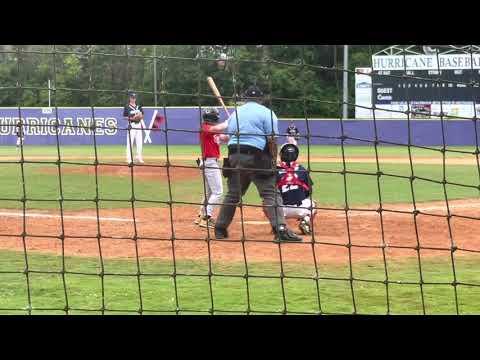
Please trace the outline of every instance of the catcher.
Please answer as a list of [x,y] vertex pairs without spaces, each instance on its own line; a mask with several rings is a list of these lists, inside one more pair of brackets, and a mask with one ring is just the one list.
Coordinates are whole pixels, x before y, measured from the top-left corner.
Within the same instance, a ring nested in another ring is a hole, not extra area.
[[219,123],[220,116],[218,110],[214,108],[208,108],[203,111],[202,118],[203,122],[201,126],[200,137],[200,142],[202,155],[202,159],[197,159],[197,164],[203,171],[205,178],[205,188],[206,192],[201,204],[199,215],[195,223],[201,227],[215,228],[215,223],[213,216],[214,206],[221,203],[223,192],[222,175],[218,160],[220,156],[220,144],[225,142],[229,139],[228,135],[220,134],[226,127],[227,122]]
[[313,218],[316,212],[315,206],[315,202],[310,199],[312,191],[313,182],[307,170],[301,165],[296,162],[299,154],[298,145],[287,143],[280,148],[280,154],[281,162],[278,168],[276,185],[282,196],[283,204],[289,207],[282,207],[285,218],[293,218],[299,220],[299,228],[304,235],[308,235],[312,233],[312,226]]

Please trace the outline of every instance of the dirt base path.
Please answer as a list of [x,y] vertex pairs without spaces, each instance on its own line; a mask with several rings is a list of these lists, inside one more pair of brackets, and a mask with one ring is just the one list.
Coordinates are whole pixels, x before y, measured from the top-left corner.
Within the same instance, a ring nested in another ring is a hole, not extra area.
[[[148,179],[168,182],[169,177],[171,182],[187,180],[201,179],[202,174],[200,169],[197,167],[170,167],[167,172],[167,167],[162,164],[162,167],[156,166],[136,166],[132,167],[117,165],[101,165],[97,166],[97,172],[98,176],[117,176],[125,178],[128,178],[133,175],[136,179]],[[90,165],[81,165],[77,166],[67,167],[62,169],[62,174],[86,174],[91,176],[95,176],[95,167]],[[58,169],[50,166],[51,167],[41,167],[38,171],[42,173],[52,174],[53,175],[58,176]]]
[[[345,212],[340,210],[319,210],[315,223],[314,244],[311,237],[305,236],[303,243],[273,244],[270,229],[260,208],[244,208],[245,241],[242,247],[242,230],[239,210],[229,230],[230,238],[226,240],[207,240],[207,231],[193,224],[197,211],[197,207],[173,206],[171,218],[169,208],[137,209],[134,223],[131,209],[100,210],[100,229],[98,229],[95,211],[89,210],[64,213],[64,250],[66,255],[99,257],[99,247],[104,258],[136,258],[136,243],[139,258],[154,258],[172,260],[174,250],[176,259],[206,260],[210,258],[212,262],[243,262],[245,257],[250,261],[266,261],[279,263],[280,259],[287,262],[299,262],[312,265],[326,262],[349,265],[349,253],[353,262],[374,259],[383,262],[382,243],[386,243],[385,253],[388,258],[417,257],[417,231],[422,256],[439,256],[449,260],[452,241],[456,247],[473,251],[480,251],[480,233],[476,230],[480,222],[480,200],[451,201],[450,206],[451,214],[476,218],[470,219],[453,216],[450,220],[451,237],[447,218],[445,205],[441,202],[424,203],[418,206],[421,213],[415,217],[412,213],[383,212],[383,233],[379,214],[372,211],[349,211],[347,228]],[[26,251],[61,254],[62,244],[60,237],[62,230],[59,212],[29,211],[26,218]],[[3,214],[0,218],[0,249],[23,251],[22,228],[22,214],[12,210],[0,210]],[[391,210],[412,211],[411,204],[384,206]],[[296,222],[288,222],[296,230]],[[467,253],[457,250],[456,255]],[[137,241],[133,240],[136,233]]]
[[[461,157],[447,155],[445,162],[448,165],[477,165],[477,158],[473,155]],[[408,156],[379,156],[379,163],[384,164],[409,164],[410,160]],[[412,162],[415,164],[432,164],[443,165],[442,155],[435,157],[412,156]],[[310,162],[331,163],[342,163],[343,159],[341,156],[310,156]],[[377,159],[373,156],[350,156],[346,155],[345,160],[348,163],[376,163]],[[169,158],[170,163],[190,161],[193,162],[198,158],[198,155],[177,155]],[[92,162],[96,159],[93,156],[61,156],[62,161],[73,161]],[[127,167],[123,157],[119,156],[99,156],[98,159],[102,163],[109,162],[119,163]],[[166,156],[145,156],[146,163],[152,165],[164,164],[167,160]],[[25,161],[57,161],[57,156],[24,156]],[[9,156],[0,156],[1,161],[7,161],[18,162],[20,158]],[[307,156],[300,156],[299,161],[306,164],[308,160]]]

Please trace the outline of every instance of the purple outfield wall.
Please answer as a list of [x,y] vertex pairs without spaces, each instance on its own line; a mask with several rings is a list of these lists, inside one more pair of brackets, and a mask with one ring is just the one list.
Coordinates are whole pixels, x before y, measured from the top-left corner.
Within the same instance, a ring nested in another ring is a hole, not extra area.
[[[0,108],[0,145],[14,145],[16,140],[14,125],[20,116],[25,124],[25,145],[53,145],[57,143],[57,134],[54,126],[57,115],[60,123],[58,137],[60,145],[92,145],[94,141],[93,131],[89,128],[92,124],[92,117],[96,119],[97,126],[95,138],[97,145],[126,144],[126,122],[122,116],[122,107],[114,108],[95,108],[92,113],[92,108],[58,108],[58,115],[55,109],[41,108],[6,108]],[[160,108],[145,107],[145,124],[147,128],[144,138],[145,144],[165,144],[168,136],[168,144],[198,144],[198,132],[200,121],[199,107],[185,108],[178,107]],[[439,146],[443,144],[442,135],[442,124],[440,120],[410,120],[411,136],[411,144],[425,146]],[[339,139],[342,135],[341,122],[337,120],[309,119],[308,125],[311,136],[311,144],[341,144]],[[445,143],[450,146],[457,145],[476,145],[474,122],[470,120],[445,120],[444,126]],[[360,140],[346,139],[345,144],[367,145],[375,139],[375,128],[373,120],[343,120],[343,135]],[[378,140],[391,143],[408,144],[408,120],[376,120]],[[167,120],[162,127],[162,131],[149,131],[156,111],[165,116]],[[303,135],[307,134],[307,122],[304,118],[293,120]],[[279,132],[284,133],[291,120],[285,119],[279,122]],[[222,121],[227,116],[222,111]],[[306,139],[301,139],[299,143],[306,143]],[[278,142],[285,142],[284,138]]]

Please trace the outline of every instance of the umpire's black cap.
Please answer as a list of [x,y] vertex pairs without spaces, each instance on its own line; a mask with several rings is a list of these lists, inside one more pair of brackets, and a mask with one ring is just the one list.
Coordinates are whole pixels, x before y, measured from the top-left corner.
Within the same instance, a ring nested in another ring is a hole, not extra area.
[[260,98],[264,95],[262,91],[259,87],[255,85],[251,85],[245,90],[244,95],[247,98]]

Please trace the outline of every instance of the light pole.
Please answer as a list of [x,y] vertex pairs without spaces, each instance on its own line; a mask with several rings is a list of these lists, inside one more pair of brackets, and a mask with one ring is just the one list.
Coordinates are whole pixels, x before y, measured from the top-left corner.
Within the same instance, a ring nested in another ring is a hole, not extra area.
[[153,45],[153,52],[154,60],[153,64],[154,88],[154,104],[156,108],[157,106],[157,77],[156,58],[156,45]]
[[48,106],[50,109],[51,105],[51,82],[49,78],[48,80]]
[[343,75],[343,111],[342,118],[344,119],[348,119],[348,103],[347,105],[348,99],[348,74],[349,76],[348,69],[348,51],[349,53],[348,45],[344,45],[343,68],[344,68]]

